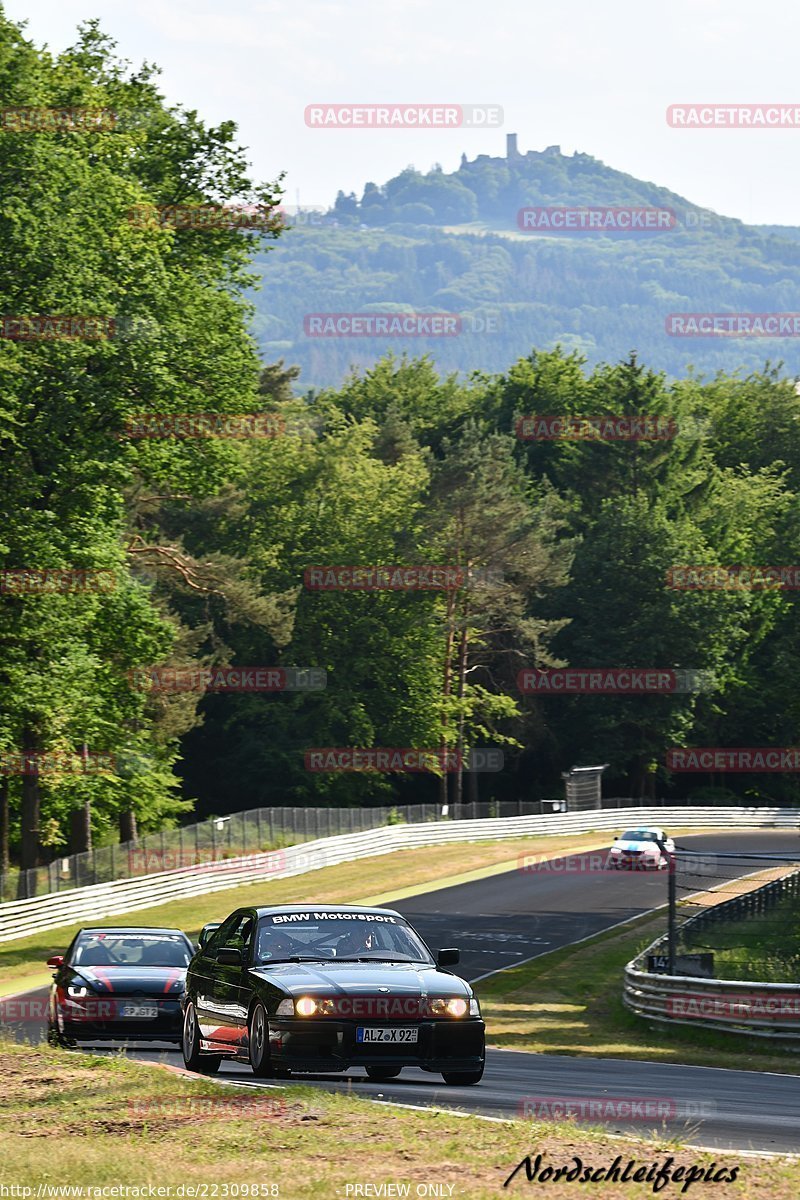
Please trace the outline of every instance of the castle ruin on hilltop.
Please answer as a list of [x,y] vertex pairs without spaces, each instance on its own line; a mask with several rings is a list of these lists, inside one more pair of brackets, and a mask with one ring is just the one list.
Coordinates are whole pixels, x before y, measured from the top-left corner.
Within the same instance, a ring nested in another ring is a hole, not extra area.
[[[506,137],[506,148],[505,161],[510,162],[514,161],[519,162],[527,160],[532,161],[544,156],[561,157],[561,145],[552,145],[547,147],[542,151],[528,151],[523,154],[519,151],[516,133],[508,133]],[[498,156],[482,154],[477,156],[472,162],[478,164],[498,161]],[[466,154],[462,153],[460,165],[462,169],[470,164]],[[572,157],[584,157],[576,150]]]

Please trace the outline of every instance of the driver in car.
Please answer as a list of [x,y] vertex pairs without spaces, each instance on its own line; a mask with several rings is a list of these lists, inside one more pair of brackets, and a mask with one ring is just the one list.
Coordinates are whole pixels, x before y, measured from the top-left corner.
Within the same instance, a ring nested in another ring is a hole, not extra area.
[[297,953],[297,948],[293,941],[283,931],[271,926],[266,926],[259,932],[257,948],[257,958],[260,962],[279,959],[287,959],[291,955]]
[[340,939],[336,947],[336,958],[359,957],[377,948],[377,939],[376,930],[362,927],[355,928]]

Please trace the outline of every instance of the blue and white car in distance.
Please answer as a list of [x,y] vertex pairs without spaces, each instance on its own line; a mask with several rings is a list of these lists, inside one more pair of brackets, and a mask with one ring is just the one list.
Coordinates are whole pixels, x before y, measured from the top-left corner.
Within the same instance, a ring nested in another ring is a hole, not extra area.
[[609,852],[605,867],[612,869],[668,869],[670,857],[676,851],[673,839],[668,837],[662,828],[640,826],[622,833],[615,840]]

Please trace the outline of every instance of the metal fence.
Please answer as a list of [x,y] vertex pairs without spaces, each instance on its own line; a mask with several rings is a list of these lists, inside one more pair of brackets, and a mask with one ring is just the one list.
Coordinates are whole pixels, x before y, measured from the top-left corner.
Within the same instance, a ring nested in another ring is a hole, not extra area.
[[[32,898],[7,902],[0,906],[0,942],[85,921],[150,908],[166,901],[229,889],[241,883],[284,878],[359,859],[419,847],[458,842],[520,838],[528,836],[553,836],[610,831],[618,827],[620,814],[626,823],[641,824],[660,819],[663,823],[694,828],[713,827],[753,827],[799,829],[800,812],[770,808],[730,809],[704,808],[691,811],[675,809],[630,808],[619,813],[603,811],[403,824],[317,840],[284,849],[186,867],[132,879],[124,879]],[[398,873],[397,887],[405,882]]]
[[[688,1025],[765,1038],[800,1039],[800,983],[741,979],[715,979],[647,971],[649,955],[667,956],[668,938],[663,934],[625,967],[622,999],[626,1007],[638,1015],[662,1023]],[[732,921],[741,921],[764,915],[789,898],[795,907],[800,895],[800,869],[743,892],[695,914],[680,927],[679,936],[684,948],[691,950],[712,930]]]
[[[727,899],[688,918],[679,929],[679,953],[712,952],[714,957],[716,977],[763,982],[800,983],[800,956],[796,942],[791,933],[788,939],[782,936],[781,930],[794,931],[800,912],[800,854],[794,870]],[[789,870],[785,864],[779,870]],[[753,951],[758,946],[757,958]]]
[[[444,808],[439,804],[349,808],[317,807],[279,807],[254,809],[144,835],[136,841],[99,846],[88,852],[57,857],[49,864],[26,871],[0,872],[0,903],[17,898],[25,898],[228,859],[301,843],[309,840],[358,832],[397,823],[421,823],[444,820],[470,820],[546,814],[565,811],[565,801],[559,800],[473,802]],[[644,802],[648,808],[752,808],[752,800],[737,802],[722,798],[709,801],[656,799]],[[601,799],[601,809],[630,809],[635,802],[629,797],[609,797]]]
[[484,819],[535,814],[553,810],[540,802],[483,802],[451,806],[444,812],[439,804],[353,808],[313,807],[258,808],[141,836],[137,841],[95,847],[92,851],[55,858],[50,864],[22,872],[0,873],[0,902],[50,893],[224,860],[298,844],[309,840],[359,832],[396,823],[422,823],[445,819]]

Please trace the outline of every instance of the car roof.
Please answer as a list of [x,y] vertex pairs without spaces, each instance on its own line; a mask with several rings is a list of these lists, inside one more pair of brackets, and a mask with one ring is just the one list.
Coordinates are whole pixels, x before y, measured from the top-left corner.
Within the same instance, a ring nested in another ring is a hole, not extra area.
[[79,933],[92,934],[96,933],[133,934],[139,935],[148,934],[167,934],[188,937],[183,930],[171,927],[123,926],[90,926],[80,928]]
[[[333,912],[347,912],[371,914],[389,915],[402,918],[402,915],[395,910],[370,906],[346,904],[321,904],[311,902],[304,904],[292,904],[265,906],[256,906],[255,910],[259,916],[269,915],[274,913]],[[237,912],[245,909],[249,906],[242,906]]]

